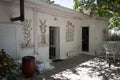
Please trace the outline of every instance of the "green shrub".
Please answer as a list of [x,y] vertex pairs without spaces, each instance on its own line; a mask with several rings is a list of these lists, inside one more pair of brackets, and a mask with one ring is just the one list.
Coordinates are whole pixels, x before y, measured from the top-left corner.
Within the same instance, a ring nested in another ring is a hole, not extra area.
[[11,57],[6,53],[4,49],[1,49],[0,52],[0,80],[2,80],[4,78],[8,80],[18,80],[18,76],[19,78],[21,74],[19,68],[12,57]]
[[107,40],[110,41],[120,41],[120,36],[116,34],[109,36]]

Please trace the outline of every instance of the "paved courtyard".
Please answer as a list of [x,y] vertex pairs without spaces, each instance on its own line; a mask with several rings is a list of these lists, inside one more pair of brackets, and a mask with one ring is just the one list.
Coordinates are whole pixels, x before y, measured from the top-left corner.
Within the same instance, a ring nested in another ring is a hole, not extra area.
[[[55,68],[54,69],[40,74],[39,75],[32,78],[30,79],[33,80],[120,80],[120,67],[119,67],[112,65],[111,64],[111,68],[109,65],[105,60],[100,58],[96,58],[93,56],[82,54],[81,55],[74,57],[58,62],[55,62],[51,64],[55,66]],[[29,78],[28,80],[30,80]]]

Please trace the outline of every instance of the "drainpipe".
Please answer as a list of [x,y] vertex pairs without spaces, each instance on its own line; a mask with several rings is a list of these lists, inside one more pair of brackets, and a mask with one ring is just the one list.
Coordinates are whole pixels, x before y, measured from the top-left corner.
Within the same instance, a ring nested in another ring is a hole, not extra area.
[[24,0],[20,0],[20,16],[19,17],[11,18],[11,21],[16,21],[21,20],[19,21],[24,21]]

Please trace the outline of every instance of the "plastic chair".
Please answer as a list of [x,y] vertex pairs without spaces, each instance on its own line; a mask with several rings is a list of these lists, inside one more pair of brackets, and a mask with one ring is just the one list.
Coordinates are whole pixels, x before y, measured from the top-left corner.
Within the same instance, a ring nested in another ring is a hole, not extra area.
[[116,50],[109,44],[111,43],[106,43],[103,45],[105,49],[105,54],[106,52],[105,57],[107,59],[109,59],[113,58],[113,59],[115,63],[115,58]]

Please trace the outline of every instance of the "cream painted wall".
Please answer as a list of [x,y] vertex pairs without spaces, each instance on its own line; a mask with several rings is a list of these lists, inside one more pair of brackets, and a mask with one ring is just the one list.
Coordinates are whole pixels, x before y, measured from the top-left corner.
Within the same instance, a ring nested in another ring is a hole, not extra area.
[[10,7],[8,6],[4,6],[4,4],[3,4],[1,5],[0,6],[0,22],[3,22],[8,21],[9,22],[11,14]]
[[[19,25],[17,29],[18,31],[18,36],[17,34],[18,38],[18,47],[19,49],[18,50],[19,54],[18,52],[19,56],[18,57],[22,58],[24,56],[31,55],[35,55],[33,54],[34,52],[34,47],[32,48],[21,48],[21,44],[22,44],[24,38],[23,31],[23,26],[21,25],[22,23],[18,21],[14,22],[15,23],[19,24]],[[31,20],[31,29],[32,27],[31,34],[31,44],[35,45],[34,44],[34,27],[33,20],[34,22],[33,17],[33,13],[32,9],[28,8],[25,8],[25,20],[28,19],[26,20]],[[20,14],[18,10],[19,10],[19,7],[17,6],[12,6],[11,8],[13,15],[12,13],[12,17],[20,16],[18,15]]]
[[[66,54],[68,51],[75,50],[77,47],[79,50],[79,44],[81,44],[77,41],[79,41],[79,37],[76,35],[79,35],[79,31],[78,33],[79,29],[79,23],[76,23],[76,19],[75,21],[72,19],[68,19],[54,16],[47,14],[43,13],[45,14],[38,12],[38,18],[40,18],[42,20],[46,20],[47,28],[47,35],[48,39],[47,37],[48,41],[49,41],[49,26],[59,27],[60,29],[60,58],[64,59],[67,58]],[[74,41],[72,42],[67,42],[66,44],[66,27],[67,21],[68,21],[72,22],[75,26],[75,32]],[[47,45],[46,48],[46,50],[42,51],[43,48],[39,47],[41,48],[38,48],[38,52],[39,52],[41,56],[44,56],[48,58],[49,56],[49,45]],[[54,18],[57,18],[57,20],[54,20]],[[77,22],[79,22],[78,20]],[[44,48],[45,50],[45,47]]]
[[17,46],[16,33],[16,25],[10,24],[0,24],[0,49],[5,49],[7,52],[8,53],[13,57],[16,57],[17,56],[16,52],[17,54]]
[[[27,55],[31,55],[35,56],[38,60],[44,61],[48,61],[49,59],[49,26],[59,27],[60,31],[60,57],[61,59],[65,59],[69,57],[67,57],[67,52],[72,51],[76,51],[82,53],[86,53],[81,51],[82,41],[81,37],[82,33],[82,27],[90,26],[88,27],[90,28],[89,35],[90,33],[89,40],[89,50],[91,50],[87,53],[85,54],[89,54],[93,55],[97,47],[102,43],[103,39],[103,29],[108,26],[106,21],[98,20],[94,17],[90,17],[86,19],[78,19],[66,18],[45,13],[42,12],[37,10],[34,8],[25,8],[25,19],[31,19],[32,21],[31,25],[33,29],[31,33],[32,35],[32,43],[33,43],[35,47],[31,48],[27,48],[23,49],[21,47],[21,43],[23,38],[22,27],[20,22],[11,22],[9,21],[10,17],[13,17],[18,16],[19,12],[19,7],[15,6],[8,7],[3,5],[0,5],[0,16],[2,19],[0,18],[0,33],[3,33],[1,34],[0,35],[0,48],[4,48],[9,50],[7,51],[15,57],[22,57]],[[46,26],[47,24],[46,33],[47,45],[43,47],[37,45],[39,44],[37,44],[41,37],[38,35],[40,35],[39,24],[39,19],[43,20],[42,21],[46,20]],[[72,22],[75,26],[74,41],[70,42],[66,42],[66,26],[68,21]],[[7,8],[9,10],[8,13],[6,12]],[[9,49],[8,45],[12,45],[11,46]],[[33,54],[35,53],[40,53],[38,54]],[[8,30],[10,31],[7,31]],[[9,33],[6,33],[7,32]]]
[[[96,49],[102,46],[103,40],[105,37],[104,36],[103,29],[104,29],[108,30],[107,29],[108,24],[107,21],[99,19],[97,19],[94,17],[91,18],[87,20],[83,20],[81,26],[81,27],[84,26],[82,27],[87,26],[91,27],[90,28],[89,35],[89,51],[90,49],[89,53],[86,54],[92,54],[93,55],[94,54]],[[107,34],[106,32],[105,36]],[[84,53],[86,53],[85,51]]]

